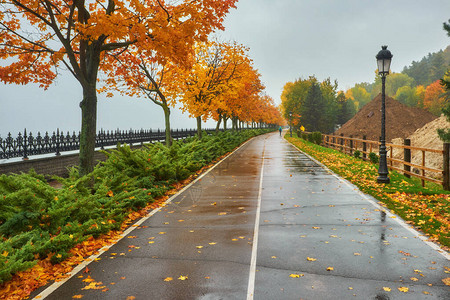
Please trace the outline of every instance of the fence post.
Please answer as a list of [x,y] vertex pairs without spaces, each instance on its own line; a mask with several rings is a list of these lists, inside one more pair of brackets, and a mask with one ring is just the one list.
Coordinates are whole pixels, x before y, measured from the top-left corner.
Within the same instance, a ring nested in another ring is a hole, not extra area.
[[353,135],[348,136],[350,137],[349,143],[350,145],[350,155],[353,155],[353,139],[352,141]]
[[24,129],[23,144],[23,156],[22,160],[27,160],[29,159],[27,155],[27,135],[26,128]]
[[340,141],[340,146],[341,144],[340,151],[343,152],[344,137],[343,139],[344,134],[341,133],[340,136],[341,136]]
[[[404,148],[404,162],[411,163],[411,149],[408,148]],[[404,139],[404,146],[411,146],[411,140],[409,139]],[[404,164],[404,169],[405,171],[410,172],[411,170],[411,166]],[[404,176],[408,178],[411,178],[411,175],[406,173],[404,173]]]
[[58,156],[60,156],[61,155],[60,150],[60,139],[59,128],[57,128],[56,139],[55,137],[56,147],[56,151],[55,155]]
[[443,146],[444,151],[443,156],[443,170],[444,168],[443,175],[443,186],[444,190],[450,190],[450,143],[444,143],[444,148]]
[[363,154],[362,156],[365,161],[367,157],[366,151],[367,153],[367,143],[365,142],[366,138],[366,135],[363,135]]

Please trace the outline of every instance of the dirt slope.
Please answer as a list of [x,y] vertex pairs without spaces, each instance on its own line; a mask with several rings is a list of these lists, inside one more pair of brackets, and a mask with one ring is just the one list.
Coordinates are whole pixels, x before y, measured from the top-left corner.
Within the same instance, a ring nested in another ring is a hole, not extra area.
[[[409,107],[389,97],[386,97],[386,141],[389,142],[395,138],[406,138],[412,134],[418,129],[422,127],[426,124],[438,118],[424,109]],[[361,138],[365,135],[368,140],[378,140],[381,133],[381,94],[380,94],[366,105],[351,119],[343,125],[340,129],[335,132],[336,135],[344,134],[344,136],[351,136]]]
[[[417,147],[434,149],[441,150],[443,149],[443,142],[439,138],[437,133],[437,129],[442,128],[450,128],[450,123],[446,119],[446,117],[442,115],[440,118],[438,118],[415,131],[413,134],[408,137],[411,141],[411,145]],[[443,158],[441,154],[427,152],[425,158],[426,166],[432,168],[443,169]],[[412,163],[420,165],[422,164],[422,151],[412,151],[411,155],[412,157]],[[403,158],[403,151],[400,150],[394,151],[393,156],[396,158]],[[404,140],[399,138],[392,140],[393,144],[397,144],[402,145]]]

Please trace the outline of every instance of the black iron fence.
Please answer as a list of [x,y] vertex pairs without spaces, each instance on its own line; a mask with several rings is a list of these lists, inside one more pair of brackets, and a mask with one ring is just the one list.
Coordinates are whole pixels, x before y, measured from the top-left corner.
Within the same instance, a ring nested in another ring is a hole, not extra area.
[[[29,155],[36,155],[54,153],[59,156],[61,152],[68,151],[79,150],[80,140],[80,133],[66,134],[58,130],[51,135],[46,132],[44,136],[39,133],[35,136],[30,132],[29,134],[25,129],[23,134],[19,133],[17,137],[12,137],[10,132],[5,139],[0,137],[0,159],[7,159],[17,157],[21,157],[26,160]],[[158,142],[165,140],[165,130],[142,130],[133,130],[123,131],[119,130],[113,131],[105,131],[101,130],[96,136],[95,146],[103,149],[105,146],[114,146],[118,143],[126,143],[131,145],[139,143]],[[198,132],[193,129],[178,129],[170,131],[173,139],[183,139],[194,135]],[[203,131],[210,133],[216,130],[211,129],[207,129]]]

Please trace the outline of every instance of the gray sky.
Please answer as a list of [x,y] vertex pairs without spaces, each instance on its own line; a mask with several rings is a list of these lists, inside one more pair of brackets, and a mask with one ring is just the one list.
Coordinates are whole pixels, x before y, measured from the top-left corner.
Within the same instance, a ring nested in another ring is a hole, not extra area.
[[[268,94],[279,104],[283,86],[286,82],[316,74],[320,81],[328,77],[338,80],[340,89],[346,90],[359,82],[372,82],[375,76],[376,63],[375,56],[385,43],[394,55],[391,67],[394,72],[401,72],[404,66],[421,59],[430,52],[435,52],[450,46],[450,39],[442,29],[442,23],[450,18],[450,0],[417,1],[413,0],[240,0],[225,21],[226,31],[218,34],[225,40],[235,40],[250,47],[250,55],[260,72]],[[14,135],[26,128],[34,132],[58,129],[79,131],[81,114],[78,104],[81,99],[81,86],[68,74],[57,79],[56,83],[45,92],[33,85],[21,86],[0,84],[0,136],[4,137],[9,130]],[[119,96],[112,99],[100,95],[98,105],[98,128],[115,129],[164,128],[162,109],[144,99],[131,99]],[[195,128],[195,122],[176,110],[172,110],[172,128]]]

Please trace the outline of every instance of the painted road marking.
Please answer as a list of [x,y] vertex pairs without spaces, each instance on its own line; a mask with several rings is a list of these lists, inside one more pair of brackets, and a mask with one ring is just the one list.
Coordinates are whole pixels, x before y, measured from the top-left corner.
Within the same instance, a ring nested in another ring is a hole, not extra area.
[[247,300],[253,300],[254,296],[255,281],[256,271],[257,251],[260,219],[261,202],[262,196],[262,190],[264,170],[265,140],[264,143],[262,158],[262,162],[260,180],[259,190],[258,195],[258,199],[256,212],[255,223],[253,241],[252,248],[252,252],[249,276],[248,288],[247,293]]

